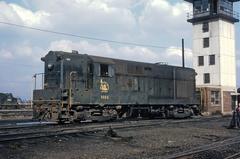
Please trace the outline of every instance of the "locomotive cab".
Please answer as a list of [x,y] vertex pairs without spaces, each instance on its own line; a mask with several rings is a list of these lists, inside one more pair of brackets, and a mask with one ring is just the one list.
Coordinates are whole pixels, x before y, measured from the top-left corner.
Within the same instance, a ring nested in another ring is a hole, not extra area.
[[89,118],[89,116],[98,116],[103,114],[102,109],[95,109],[95,107],[101,107],[114,103],[114,98],[111,99],[109,94],[115,90],[113,86],[115,85],[114,74],[114,62],[110,60],[106,60],[93,57],[91,58],[87,55],[80,55],[77,53],[71,53],[67,54],[63,52],[54,52],[50,51],[42,60],[45,64],[44,68],[44,72],[42,79],[42,85],[43,85],[41,89],[35,89],[33,93],[34,117],[38,119],[41,119],[65,122],[66,121],[70,121],[77,118]]
[[[44,74],[42,74],[42,88],[40,89],[35,88],[33,94],[34,117],[38,119],[53,120],[53,121],[60,120],[66,121],[70,120],[69,117],[71,112],[72,102],[71,102],[76,94],[77,91],[82,88],[83,90],[84,85],[90,85],[92,77],[91,72],[89,72],[88,76],[84,78],[84,71],[82,66],[88,61],[83,59],[80,63],[76,58],[76,54],[71,54],[67,55],[62,52],[58,52],[58,53],[50,51],[46,56],[41,59],[45,63],[44,68]],[[78,88],[78,89],[73,89],[73,87]],[[37,85],[35,80],[35,87]],[[33,77],[37,78],[36,75]]]

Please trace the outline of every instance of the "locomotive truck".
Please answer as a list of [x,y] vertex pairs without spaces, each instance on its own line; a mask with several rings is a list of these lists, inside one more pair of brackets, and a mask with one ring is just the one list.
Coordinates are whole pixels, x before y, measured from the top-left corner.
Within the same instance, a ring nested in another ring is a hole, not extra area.
[[162,63],[147,63],[117,59],[80,54],[76,51],[71,52],[55,51],[51,51],[45,56],[41,60],[45,63],[43,77],[43,89],[34,89],[33,94],[34,119],[62,122],[71,122],[77,120],[110,120],[118,118],[141,117],[174,118],[183,118],[191,116],[198,111],[199,102],[197,101],[195,93],[195,77],[196,73],[193,69],[167,65]]

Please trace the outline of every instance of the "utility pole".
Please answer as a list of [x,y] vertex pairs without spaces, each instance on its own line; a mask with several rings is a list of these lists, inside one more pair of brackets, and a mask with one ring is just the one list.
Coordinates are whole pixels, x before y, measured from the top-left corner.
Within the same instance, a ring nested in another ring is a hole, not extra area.
[[184,43],[184,39],[182,37],[182,66],[184,69],[185,65],[185,54]]

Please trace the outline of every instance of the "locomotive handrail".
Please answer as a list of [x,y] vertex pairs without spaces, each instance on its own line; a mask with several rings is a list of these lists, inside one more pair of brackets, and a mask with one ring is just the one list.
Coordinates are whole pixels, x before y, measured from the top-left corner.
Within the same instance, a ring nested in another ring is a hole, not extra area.
[[33,75],[34,83],[34,90],[38,89],[37,88],[37,77],[40,76],[41,76],[42,83],[41,81],[42,85],[42,89],[44,89],[44,77],[45,73],[36,73]]
[[69,82],[69,102],[68,111],[71,109],[72,105],[72,75],[78,73],[75,71],[71,71],[69,77],[70,75]]

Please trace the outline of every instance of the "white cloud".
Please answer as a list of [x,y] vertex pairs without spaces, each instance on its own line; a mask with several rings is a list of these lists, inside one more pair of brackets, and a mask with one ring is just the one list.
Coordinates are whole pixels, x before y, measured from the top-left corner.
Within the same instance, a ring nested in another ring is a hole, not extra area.
[[14,58],[14,56],[10,51],[3,49],[1,49],[0,52],[0,58],[7,60],[9,60]]
[[48,50],[58,51],[62,51],[71,52],[72,50],[76,50],[83,54],[89,54],[98,56],[113,57],[116,53],[116,51],[107,43],[92,44],[87,41],[73,42],[69,40],[61,40],[59,41],[55,41],[51,43]]
[[[135,42],[140,41],[145,44],[152,44],[152,38],[160,42],[161,47],[161,40],[165,46],[168,40],[170,44],[173,39],[170,34],[175,34],[179,33],[178,30],[186,30],[187,26],[192,27],[184,20],[188,6],[184,3],[177,3],[173,4],[166,0],[151,0],[147,1],[141,0],[141,2],[136,0],[123,0],[119,1],[115,0],[73,0],[69,1],[61,0],[53,0],[49,1],[45,0],[38,0],[32,1],[28,0],[24,0],[26,6],[34,6],[35,12],[16,4],[8,4],[4,2],[1,2],[0,8],[7,8],[7,15],[14,14],[21,21],[28,25],[40,25],[42,29],[48,26],[54,27],[55,31],[61,31],[83,35],[88,35],[122,41],[131,41]],[[72,40],[56,40],[52,41],[49,40],[50,45],[48,48],[68,51],[75,50],[86,50],[92,52],[100,52],[101,55],[117,57],[124,54],[125,58],[131,58],[137,57],[141,60],[146,59],[145,55],[153,60],[164,52],[174,55],[175,52],[171,49],[166,51],[162,50],[158,50],[158,53],[154,53],[152,50],[140,47],[134,47],[122,46],[117,49],[112,47],[111,44],[98,42],[91,44],[90,41],[84,41],[73,43]],[[45,38],[41,37],[38,44],[25,44],[17,46],[14,51],[16,56],[23,57],[21,56],[36,58],[39,53],[30,47],[34,46],[37,48],[47,48],[47,44],[43,45],[41,41],[45,41],[51,35],[47,34],[42,34],[48,36]],[[145,4],[137,16],[130,8],[139,3]],[[161,57],[160,61],[165,57]],[[47,50],[45,49],[37,49],[40,50]],[[150,43],[148,39],[151,39]],[[33,36],[30,31],[31,36]]]
[[49,13],[42,11],[33,12],[18,5],[14,4],[9,4],[9,5],[12,9],[18,16],[23,23],[29,26],[47,26],[46,24],[50,23],[47,20],[47,19],[50,15]]
[[132,6],[134,4],[139,1],[142,1],[140,0],[98,0],[102,2],[103,2],[108,5],[112,7],[119,8],[128,8]]
[[96,36],[109,36],[113,37],[118,34],[131,31],[135,28],[136,24],[136,20],[134,16],[131,11],[127,8],[123,7],[119,7],[111,3],[114,1],[102,0],[73,0],[69,1],[63,0],[53,0],[49,1],[43,0],[36,0],[32,2],[27,1],[40,10],[43,10],[51,15],[48,18],[54,28],[54,29],[77,34],[78,33],[86,35],[90,35],[92,34]]
[[99,44],[90,43],[87,41],[73,42],[69,40],[61,40],[59,41],[55,41],[51,43],[48,50],[58,51],[62,51],[71,52],[72,50],[76,50],[83,54],[87,54],[107,57],[124,59],[129,60],[136,60],[148,62],[152,62],[158,58],[158,56],[154,52],[149,49],[142,47],[130,47],[126,46],[114,47],[111,46],[107,43],[97,43]]
[[161,58],[161,54],[159,54],[149,49],[142,47],[122,47],[118,49],[117,50],[119,59],[120,58],[122,58],[127,60],[136,61],[140,61],[144,62],[153,63],[159,62],[159,61]]
[[[62,0],[53,0],[49,1],[45,0],[24,0],[25,6],[32,6],[35,10],[28,9],[16,4],[8,4],[5,2],[0,2],[0,9],[3,10],[3,17],[8,20],[18,23],[19,22],[31,26],[37,26],[44,29],[54,29],[54,31],[59,31],[82,35],[91,36],[109,39],[114,39],[122,41],[142,41],[146,43],[147,39],[158,42],[164,42],[169,41],[168,44],[174,39],[173,37],[185,35],[185,36],[189,36],[191,29],[191,25],[186,22],[186,11],[189,7],[185,2],[172,4],[166,0],[120,0],[68,0],[70,1]],[[29,32],[28,36],[40,36],[35,32]],[[143,8],[132,10],[135,6],[139,5],[140,2]],[[41,36],[54,37],[49,34],[43,34]]]
[[149,4],[153,9],[155,7],[160,9],[163,10],[170,10],[171,8],[170,3],[168,1],[164,0],[151,0],[149,3]]
[[31,47],[26,44],[25,44],[21,46],[16,46],[15,50],[15,54],[19,57],[25,57],[25,58],[33,56],[33,51]]
[[[71,52],[72,50],[76,50],[83,54],[87,54],[106,57],[123,59],[128,60],[146,62],[151,63],[162,62],[166,62],[170,64],[177,65],[182,61],[179,61],[179,57],[181,57],[181,49],[178,48],[173,46],[161,51],[161,52],[147,48],[137,46],[133,47],[126,46],[114,47],[111,46],[107,43],[103,43],[95,44],[87,42],[88,41],[73,42],[69,40],[61,40],[59,41],[55,41],[51,43],[48,50],[58,51],[62,51]],[[189,64],[192,57],[192,54],[190,49],[186,49],[186,60],[187,60]]]
[[[10,63],[15,62],[23,64],[26,63],[26,65],[30,64],[37,64],[41,63],[40,58],[46,54],[46,49],[43,49],[28,42],[19,42],[17,45],[15,44],[8,45],[4,47],[0,50],[0,61],[2,61],[6,60],[8,61],[3,63]],[[22,68],[25,69],[27,68]]]
[[44,11],[39,10],[39,11],[34,12],[30,10],[18,5],[13,3],[9,3],[9,4],[3,1],[0,1],[0,7],[1,11],[0,18],[1,21],[5,21],[10,23],[25,24],[23,25],[34,26],[49,26],[50,22],[49,24],[48,18],[50,15],[50,14]]
[[169,41],[171,37],[179,37],[179,40],[183,35],[188,36],[189,36],[191,32],[191,25],[186,22],[187,18],[186,19],[186,14],[191,8],[188,4],[184,2],[180,2],[173,4],[172,4],[167,0],[149,0],[145,6],[144,10],[139,18],[139,23],[141,28],[143,32],[147,32],[147,34],[152,34],[159,35],[159,38],[167,38]]
[[[182,56],[182,52],[181,48],[176,47],[173,46],[169,47],[166,51],[167,55],[170,56],[176,56],[181,57]],[[185,58],[190,59],[191,61],[192,57],[192,50],[188,48],[185,48],[184,52],[185,50]]]
[[3,1],[0,1],[0,6],[1,12],[0,16],[1,20],[6,20],[6,21],[10,20],[19,22],[19,19],[17,17],[19,16],[15,13],[17,12],[14,12],[10,5]]

